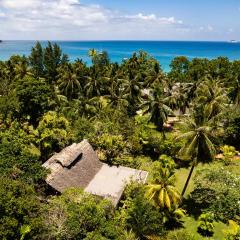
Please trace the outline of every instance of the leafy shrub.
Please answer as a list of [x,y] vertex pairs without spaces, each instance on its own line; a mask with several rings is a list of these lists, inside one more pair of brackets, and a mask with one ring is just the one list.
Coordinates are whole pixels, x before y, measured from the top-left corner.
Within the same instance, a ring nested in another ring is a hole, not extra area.
[[31,232],[31,227],[28,225],[22,225],[20,229],[20,232],[21,236],[20,240],[24,240],[25,236],[29,233]]
[[48,235],[52,239],[74,239],[78,240],[87,239],[117,239],[118,235],[117,230],[115,226],[117,226],[114,221],[114,210],[110,202],[106,200],[101,200],[97,198],[92,195],[85,193],[81,190],[77,189],[69,189],[60,196],[53,197],[49,202],[45,216],[45,223],[49,230]]
[[40,146],[42,157],[46,159],[51,153],[56,152],[57,152],[67,145],[71,137],[68,120],[64,117],[60,115],[55,112],[47,112],[43,117],[39,123],[37,130],[39,137],[38,142]]
[[39,160],[40,153],[37,147],[33,144],[36,140],[36,137],[30,127],[26,125],[26,130],[18,124],[13,123],[10,129],[5,130],[0,133],[0,175],[9,177],[13,179],[20,179],[26,182],[35,184],[44,179],[46,175],[46,170],[41,166],[41,162]]
[[170,172],[173,172],[175,170],[176,166],[175,162],[172,157],[165,155],[161,155],[159,158],[159,162],[160,162],[163,168],[167,168]]
[[210,169],[208,168],[203,169],[197,173],[194,181],[195,183],[195,188],[191,195],[191,196],[196,208],[200,209],[214,213],[214,219],[222,221],[226,223],[229,219],[238,219],[240,215],[240,191],[239,193],[240,185],[240,176],[237,175],[230,172],[223,167],[215,167]]
[[212,236],[214,232],[214,215],[212,213],[208,212],[209,213],[205,213],[201,214],[198,220],[198,231],[201,235],[206,236]]
[[131,230],[141,239],[147,236],[152,235],[159,235],[164,231],[163,221],[164,213],[155,208],[145,197],[145,190],[143,186],[137,183],[133,183],[128,186],[125,191],[124,195],[124,200],[121,202],[122,206],[119,210],[119,214],[118,219],[121,224],[122,228],[126,229]]
[[96,132],[94,125],[91,121],[85,118],[79,118],[74,124],[74,140],[77,142],[79,142],[85,139],[91,140],[95,136]]
[[43,224],[41,216],[42,211],[42,207],[40,201],[35,192],[34,187],[24,182],[3,177],[0,177],[0,239],[20,239],[20,236],[24,234],[23,227],[27,225],[31,228],[31,231],[25,231],[25,235],[26,235],[31,239],[41,239],[39,237],[43,228]]
[[114,164],[123,154],[126,144],[122,136],[120,135],[113,135],[105,133],[96,139],[95,144],[97,148],[99,159],[106,162],[110,164]]
[[[169,181],[173,184],[175,181],[176,180],[174,174],[175,167],[176,165],[173,159],[170,157],[166,155],[162,155],[158,158],[160,159],[157,161],[152,162],[148,171],[149,171],[149,181],[152,182],[160,182],[166,180],[166,176],[168,176],[171,181]],[[165,171],[168,172],[168,175],[163,174]],[[165,177],[163,177],[164,175]]]
[[240,226],[235,222],[231,220],[229,220],[229,225],[228,229],[224,230],[223,232],[225,236],[225,240],[240,240]]
[[182,143],[181,141],[176,142],[174,136],[170,133],[166,135],[166,138],[163,138],[162,134],[156,131],[157,130],[155,130],[149,131],[148,135],[147,140],[144,145],[143,148],[148,154],[156,159],[158,159],[160,155],[167,155],[172,157],[173,158],[174,158],[181,147]]
[[6,121],[8,118],[11,119],[15,116],[16,116],[19,109],[19,104],[18,100],[15,95],[16,94],[12,94],[12,95],[5,96],[1,96],[0,99],[0,115],[3,120]]
[[240,129],[240,112],[239,108],[233,108],[233,109],[227,112],[226,113],[224,117],[225,121],[224,126],[224,132],[223,139],[224,143],[234,146],[237,148],[239,148]]
[[238,154],[238,150],[237,152],[235,148],[236,147],[225,145],[220,148],[223,154],[223,161],[225,165],[229,165],[229,164],[233,163],[233,158]]

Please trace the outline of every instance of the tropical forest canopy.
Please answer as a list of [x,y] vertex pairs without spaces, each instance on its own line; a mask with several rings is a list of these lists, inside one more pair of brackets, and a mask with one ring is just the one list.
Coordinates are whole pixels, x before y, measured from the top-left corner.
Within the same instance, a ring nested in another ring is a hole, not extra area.
[[[71,62],[57,44],[49,43],[44,49],[39,42],[32,48],[30,56],[13,56],[7,61],[0,61],[0,239],[69,239],[100,240],[173,239],[221,239],[234,240],[240,239],[240,160],[237,155],[240,148],[240,61],[230,61],[223,56],[212,60],[195,58],[190,60],[182,56],[175,58],[172,62],[168,73],[163,72],[158,61],[144,52],[133,53],[131,58],[123,60],[121,64],[111,62],[106,51],[99,52],[94,49],[88,51],[93,63],[90,67],[80,59]],[[128,185],[119,206],[115,210],[108,200],[103,200],[86,193],[81,189],[69,189],[61,195],[50,195],[45,180],[48,172],[41,165],[55,153],[74,142],[79,142],[86,138],[98,153],[100,160],[111,165],[120,165],[149,171],[149,177],[146,184],[132,183]]]

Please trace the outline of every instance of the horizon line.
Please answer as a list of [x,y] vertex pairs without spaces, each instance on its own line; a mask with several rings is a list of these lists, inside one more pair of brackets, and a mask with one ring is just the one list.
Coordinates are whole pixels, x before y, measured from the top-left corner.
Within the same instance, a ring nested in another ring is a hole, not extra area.
[[[73,40],[69,39],[70,40],[56,39],[50,39],[52,40],[46,39],[1,39],[2,42],[7,41],[46,41],[50,41],[73,42],[100,42],[98,41],[105,42],[115,42],[113,41],[120,42],[142,42],[227,42],[231,43],[232,40],[234,39],[227,40],[155,40],[147,39],[149,40],[139,39],[124,39],[126,40],[120,39],[98,39],[93,40],[95,39],[80,40],[82,39],[77,40]],[[239,40],[235,40],[235,38],[234,41],[238,41]]]

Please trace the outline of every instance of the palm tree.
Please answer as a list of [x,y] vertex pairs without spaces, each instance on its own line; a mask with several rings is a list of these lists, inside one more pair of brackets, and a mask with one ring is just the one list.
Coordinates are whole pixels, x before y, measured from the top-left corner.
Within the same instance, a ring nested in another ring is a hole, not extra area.
[[8,76],[4,74],[3,77],[0,78],[0,96],[6,96],[10,93],[11,89],[11,81]]
[[168,80],[166,76],[161,69],[161,68],[158,62],[154,62],[153,64],[154,64],[152,68],[151,68],[147,71],[147,75],[144,82],[144,87],[149,88],[156,86],[160,84],[163,88],[167,90],[169,87],[169,85]]
[[124,76],[121,78],[125,80],[124,82],[123,80],[123,86],[125,90],[126,94],[128,94],[128,96],[130,100],[134,100],[138,98],[141,94],[141,90],[143,87],[143,78],[140,72],[136,74],[133,72],[127,72],[129,73],[124,73]]
[[[103,87],[104,80],[103,73],[102,74],[103,69],[99,69],[96,65],[90,67],[90,71],[88,76],[85,76],[86,81],[86,85],[84,86],[85,94],[86,96],[90,98],[98,96],[100,96],[102,91]],[[104,69],[105,72],[107,70],[105,69]]]
[[6,96],[11,92],[13,85],[14,76],[13,71],[14,73],[14,68],[12,64],[11,64],[9,60],[5,65],[5,63],[1,63],[0,68],[0,95]]
[[74,71],[78,77],[79,81],[81,85],[81,89],[83,89],[86,83],[86,77],[89,73],[89,69],[86,64],[87,63],[84,63],[82,59],[77,59],[73,64]]
[[232,64],[232,68],[231,70],[232,74],[231,78],[227,79],[227,85],[230,89],[230,95],[229,93],[232,102],[236,105],[234,106],[240,106],[240,66],[240,61],[234,61]]
[[169,107],[173,110],[178,110],[182,104],[182,99],[184,98],[182,93],[178,90],[180,89],[172,89],[169,93],[167,97],[166,96],[166,100],[167,102]]
[[90,49],[88,52],[88,56],[91,58],[93,65],[95,61],[98,54],[98,51],[97,50],[93,48],[94,49]]
[[204,116],[208,119],[214,118],[225,110],[229,102],[227,91],[223,86],[223,85],[220,81],[210,78],[200,83],[196,92],[197,97],[196,98],[196,104],[198,105],[202,105],[203,107],[203,112]]
[[60,111],[65,108],[68,104],[69,103],[67,98],[66,96],[61,94],[61,92],[58,87],[59,86],[54,86],[53,96],[54,96],[52,100],[49,102],[49,106],[54,108]]
[[138,56],[136,52],[134,52],[132,56],[123,63],[123,68],[130,69],[139,69],[140,64],[139,61]]
[[71,115],[71,114],[76,117],[80,116],[83,117],[90,118],[94,116],[98,113],[101,108],[101,101],[100,97],[87,98],[83,96],[81,96],[77,99],[74,99],[70,104],[70,106],[65,107],[62,112],[66,112],[66,115]]
[[203,121],[199,121],[195,119],[188,118],[183,124],[183,134],[178,137],[177,140],[183,139],[185,142],[183,146],[179,152],[179,156],[181,159],[191,161],[191,168],[187,179],[185,184],[181,195],[184,196],[186,190],[193,172],[195,166],[200,162],[208,162],[213,160],[215,155],[215,148],[212,140],[215,134],[214,128],[211,126],[209,122]]
[[79,90],[81,87],[79,80],[74,68],[71,63],[66,63],[65,65],[59,68],[58,81],[60,91],[66,95],[69,99],[72,99],[77,93],[76,89],[77,90]]
[[110,104],[109,105],[114,108],[121,109],[128,106],[127,95],[124,90],[122,86],[123,81],[120,79],[114,77],[114,78],[109,79],[110,81],[110,85],[108,89],[109,93],[109,94],[105,96],[110,100]]
[[26,58],[27,57],[23,57],[19,62],[15,64],[15,69],[14,67],[15,72],[16,76],[15,74],[16,79],[21,79],[25,77],[27,75],[32,75],[29,68],[28,62]]
[[168,91],[168,99],[169,105],[172,109],[176,110],[180,110],[180,112],[184,114],[189,106],[191,101],[192,101],[191,97],[193,84],[189,83],[175,83]]
[[148,188],[146,196],[151,200],[153,200],[154,204],[162,209],[166,209],[171,210],[176,209],[179,204],[181,201],[181,197],[178,191],[174,185],[174,177],[173,172],[171,172],[166,168],[161,168],[159,173],[159,177],[154,180],[153,183],[148,185],[147,188]]
[[240,80],[237,78],[235,78],[232,85],[234,86],[230,88],[230,95],[232,99],[233,104],[237,107],[239,107],[240,105]]
[[20,240],[24,240],[25,236],[31,231],[31,227],[28,225],[22,225],[20,229],[20,232],[21,236]]
[[96,49],[92,48],[94,49],[90,49],[88,52],[88,55],[91,57],[95,57],[98,53]]
[[144,114],[148,113],[150,114],[150,118],[149,120],[154,123],[157,127],[157,130],[161,131],[164,135],[164,130],[163,126],[164,124],[167,120],[169,114],[173,114],[172,110],[167,104],[168,99],[165,97],[163,91],[159,88],[155,89],[154,89],[152,93],[149,97],[147,101],[143,104],[143,108],[145,105],[147,108],[144,112]]

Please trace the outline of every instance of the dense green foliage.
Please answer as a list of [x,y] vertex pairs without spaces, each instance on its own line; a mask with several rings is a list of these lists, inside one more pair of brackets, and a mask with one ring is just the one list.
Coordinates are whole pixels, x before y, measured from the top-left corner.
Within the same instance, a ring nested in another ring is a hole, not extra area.
[[240,211],[240,194],[239,190],[240,184],[240,176],[230,172],[222,167],[218,168],[205,169],[197,174],[195,181],[196,181],[196,186],[191,196],[194,201],[196,206],[204,211],[209,211],[214,213],[214,219],[222,221],[226,223],[229,219],[239,221]]
[[40,201],[36,195],[33,187],[21,181],[15,180],[9,180],[11,179],[1,177],[0,180],[1,184],[0,193],[0,211],[1,215],[0,220],[0,239],[20,239],[20,231],[22,226],[27,225],[31,226],[31,231],[29,237],[31,239],[38,239],[39,234],[43,231],[42,219],[42,209]]
[[119,217],[121,221],[123,226],[128,229],[132,229],[138,237],[143,238],[147,236],[153,235],[157,235],[163,232],[163,223],[164,213],[155,208],[148,200],[145,196],[145,189],[140,185],[134,185],[127,187],[125,194],[125,198],[122,202],[122,206],[119,211]]
[[232,220],[229,220],[229,225],[228,229],[224,231],[225,236],[226,236],[225,240],[239,240],[240,238],[240,227],[237,223]]
[[49,236],[54,239],[91,239],[90,236],[97,236],[101,239],[117,239],[118,237],[117,228],[115,223],[114,225],[114,213],[112,205],[107,201],[97,199],[90,195],[82,192],[81,190],[74,189],[70,189],[61,196],[59,197],[52,198],[48,205],[47,210],[44,217],[45,218],[45,222],[49,227]]
[[[45,48],[38,42],[32,49],[30,56],[13,56],[7,61],[0,61],[0,224],[0,238],[5,240],[20,239],[83,239],[87,240],[126,239],[132,240],[143,239],[194,239],[197,233],[189,233],[188,229],[181,229],[187,214],[200,216],[199,228],[203,235],[212,235],[212,220],[204,216],[209,212],[214,213],[214,219],[226,223],[231,219],[239,224],[240,211],[239,176],[234,169],[239,160],[236,156],[240,148],[239,142],[240,132],[240,61],[231,61],[223,57],[211,60],[197,58],[190,60],[185,57],[176,57],[172,62],[168,73],[163,72],[158,61],[144,52],[135,53],[121,63],[112,63],[106,51],[99,52],[94,49],[88,51],[93,63],[89,66],[80,59],[70,62],[58,45],[49,42]],[[117,209],[113,208],[110,202],[96,198],[78,189],[71,189],[59,196],[48,195],[48,189],[44,182],[47,172],[41,165],[45,160],[71,143],[81,141],[87,138],[98,154],[100,160],[112,165],[120,165],[149,171],[149,178],[145,185],[133,183],[128,186]],[[180,179],[186,183],[183,189],[179,189],[176,183],[175,173],[181,168],[191,166],[188,179]],[[194,182],[194,189],[189,196],[187,188],[192,179],[193,169],[201,164],[210,164],[196,176]],[[223,153],[222,161],[218,161],[218,168],[214,162],[216,153]],[[237,239],[238,233],[233,232],[227,239]]]
[[201,235],[206,236],[212,236],[214,231],[214,214],[210,212],[206,212],[208,213],[204,213],[200,215],[198,221],[199,221],[198,226],[198,231]]

